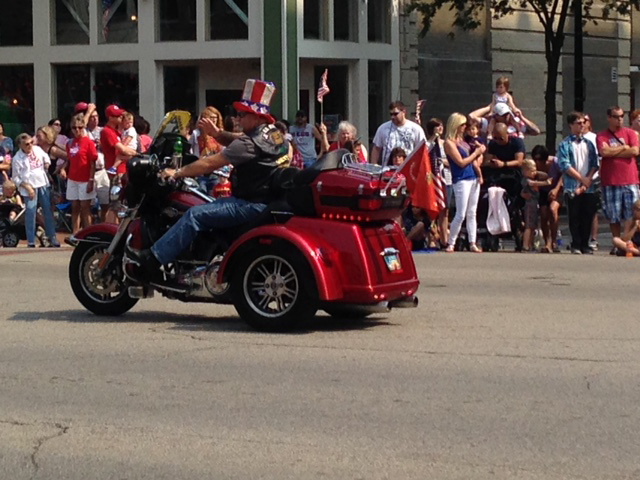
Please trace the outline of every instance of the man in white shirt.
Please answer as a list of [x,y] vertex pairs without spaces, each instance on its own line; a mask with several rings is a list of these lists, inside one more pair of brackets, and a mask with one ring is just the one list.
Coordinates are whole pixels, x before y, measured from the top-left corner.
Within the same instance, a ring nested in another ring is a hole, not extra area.
[[371,154],[371,163],[386,165],[389,160],[389,156],[392,150],[397,147],[401,147],[407,155],[411,153],[420,142],[426,139],[424,132],[421,126],[416,123],[411,121],[406,118],[406,107],[401,101],[394,101],[389,106],[391,120],[382,124],[377,130],[373,142],[373,148]]
[[572,254],[592,254],[593,250],[588,246],[592,222],[597,208],[597,199],[593,182],[593,178],[598,169],[598,156],[594,145],[583,137],[584,115],[580,112],[572,112],[566,118],[572,133],[560,143],[557,150],[558,165],[563,173],[563,180],[565,196],[569,219],[569,227],[572,239],[571,244]]

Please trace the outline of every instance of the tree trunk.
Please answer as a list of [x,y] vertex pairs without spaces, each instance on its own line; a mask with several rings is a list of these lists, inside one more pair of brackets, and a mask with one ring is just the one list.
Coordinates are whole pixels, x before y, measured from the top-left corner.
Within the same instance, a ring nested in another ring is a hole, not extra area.
[[545,109],[546,135],[545,144],[549,152],[555,152],[556,146],[557,114],[556,116],[556,87],[558,75],[558,69],[561,52],[561,48],[557,48],[554,41],[547,39],[546,57],[547,61],[547,78],[545,94]]
[[546,134],[545,144],[549,152],[555,152],[557,122],[556,109],[556,85],[558,74],[558,64],[552,64],[552,62],[548,62],[548,69],[545,96],[545,112]]

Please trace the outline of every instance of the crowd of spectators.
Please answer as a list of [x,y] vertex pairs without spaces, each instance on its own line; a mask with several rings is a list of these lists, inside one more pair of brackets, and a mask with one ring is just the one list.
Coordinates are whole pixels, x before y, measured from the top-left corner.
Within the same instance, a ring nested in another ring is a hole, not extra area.
[[[282,119],[275,124],[290,142],[288,165],[306,168],[327,152],[342,148],[352,151],[357,162],[399,166],[423,140],[428,146],[432,173],[439,177],[444,190],[444,206],[433,219],[418,207],[409,206],[400,220],[414,249],[439,249],[449,253],[465,248],[473,252],[482,252],[477,233],[486,234],[486,212],[478,213],[482,195],[489,186],[501,186],[512,211],[518,210],[517,225],[511,226],[523,252],[560,253],[558,222],[561,207],[567,210],[572,254],[590,254],[597,248],[598,212],[601,208],[610,225],[615,254],[637,254],[639,203],[637,158],[640,130],[640,109],[630,113],[630,128],[624,127],[624,112],[617,106],[607,110],[608,128],[597,134],[592,131],[591,118],[581,112],[573,112],[566,117],[570,134],[559,143],[555,157],[542,145],[538,145],[528,154],[523,141],[524,135],[538,135],[541,129],[526,117],[509,92],[510,85],[508,77],[500,77],[488,104],[466,115],[454,111],[446,122],[434,117],[425,122],[426,134],[420,121],[409,120],[406,105],[397,100],[389,105],[389,120],[378,127],[373,137],[370,152],[358,134],[357,126],[344,119],[331,135],[324,124],[310,125],[306,111],[299,109],[292,124]],[[66,129],[58,117],[37,129],[34,138],[27,134],[19,135],[15,144],[4,133],[0,123],[0,172],[3,177],[3,196],[0,201],[17,203],[16,196],[27,210],[27,244],[35,247],[35,215],[39,205],[45,213],[43,222],[50,246],[60,245],[51,226],[51,205],[64,199],[72,203],[72,228],[74,232],[96,221],[118,222],[116,207],[110,202],[109,189],[125,173],[128,158],[149,149],[149,124],[143,118],[110,104],[105,110],[106,123],[102,126],[95,104],[80,102],[75,107],[75,115]],[[219,153],[224,147],[212,137],[194,128],[185,133],[191,153],[198,156]],[[222,170],[198,179],[201,190],[215,196],[230,193],[229,170]],[[199,115],[198,120],[207,119],[218,130],[239,136],[237,119],[230,115],[225,118],[216,107],[208,106]]]

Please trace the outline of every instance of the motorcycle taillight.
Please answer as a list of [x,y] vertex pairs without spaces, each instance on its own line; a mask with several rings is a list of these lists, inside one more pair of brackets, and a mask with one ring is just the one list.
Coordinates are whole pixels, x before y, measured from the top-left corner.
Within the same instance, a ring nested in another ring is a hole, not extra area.
[[358,209],[361,210],[372,211],[381,209],[384,201],[380,198],[358,198]]

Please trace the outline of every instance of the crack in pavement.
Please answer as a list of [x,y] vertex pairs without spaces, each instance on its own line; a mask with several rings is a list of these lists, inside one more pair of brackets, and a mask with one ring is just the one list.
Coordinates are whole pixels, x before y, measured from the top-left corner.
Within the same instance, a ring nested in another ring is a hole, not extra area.
[[0,419],[0,424],[3,424],[15,426],[35,426],[34,424],[22,422],[15,420],[8,420]]
[[40,466],[36,458],[43,445],[49,441],[62,436],[66,434],[69,430],[71,426],[67,426],[57,423],[56,422],[53,426],[59,430],[55,434],[44,437],[38,439],[30,458],[32,466],[33,464],[34,472],[31,478],[32,480],[36,477],[40,469]]

